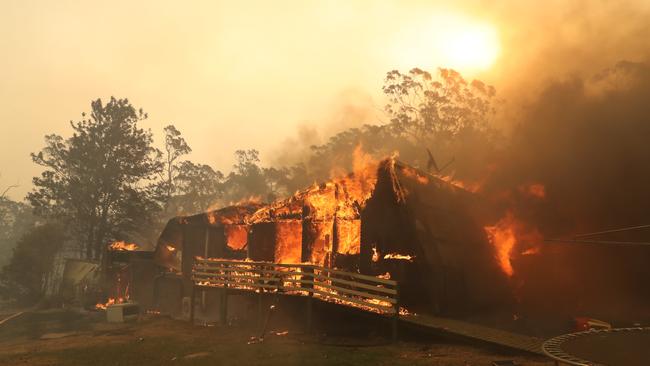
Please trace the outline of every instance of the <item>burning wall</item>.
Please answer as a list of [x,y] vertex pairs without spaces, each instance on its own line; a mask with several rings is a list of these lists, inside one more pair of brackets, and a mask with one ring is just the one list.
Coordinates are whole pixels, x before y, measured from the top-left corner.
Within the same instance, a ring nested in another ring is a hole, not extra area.
[[[483,230],[484,204],[480,197],[466,190],[396,161],[390,159],[384,161],[380,167],[377,186],[362,215],[362,271],[378,273],[391,272],[391,278],[401,281],[403,301],[424,307],[431,311],[450,314],[463,313],[480,309],[508,306],[512,299],[507,283],[494,258],[494,251]],[[378,259],[374,262],[372,256],[376,249]]]

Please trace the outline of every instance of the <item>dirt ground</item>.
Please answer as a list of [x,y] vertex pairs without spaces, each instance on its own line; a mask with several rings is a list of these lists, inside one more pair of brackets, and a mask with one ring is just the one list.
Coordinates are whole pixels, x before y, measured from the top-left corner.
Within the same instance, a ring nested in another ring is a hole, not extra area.
[[188,322],[157,315],[144,315],[136,322],[122,324],[106,323],[103,312],[83,312],[68,310],[50,310],[26,313],[0,325],[0,365],[236,365],[425,365],[491,365],[495,361],[513,360],[517,365],[553,365],[550,361],[533,355],[515,354],[486,347],[480,347],[433,338],[405,334],[400,342],[390,343],[384,336],[372,334],[358,335],[327,335],[322,333],[306,334],[300,331],[281,329],[273,325],[262,342],[251,341],[251,337],[261,334],[258,327],[242,325],[225,326],[192,326]]

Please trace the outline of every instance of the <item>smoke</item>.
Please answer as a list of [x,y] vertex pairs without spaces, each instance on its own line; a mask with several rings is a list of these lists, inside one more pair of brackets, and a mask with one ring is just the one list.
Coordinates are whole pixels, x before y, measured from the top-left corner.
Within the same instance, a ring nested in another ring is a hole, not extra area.
[[[376,124],[383,115],[382,107],[378,107],[370,95],[357,88],[346,88],[333,97],[332,101],[326,104],[323,111],[314,111],[313,119],[304,121],[298,126],[295,136],[288,137],[276,149],[271,151],[270,158],[270,164],[277,166],[288,166],[300,163],[313,164],[315,161],[309,161],[312,154],[312,147],[326,144],[331,137],[341,132],[367,124]],[[327,161],[322,164],[327,165]]]
[[[500,216],[509,211],[532,228],[536,227],[545,238],[567,238],[577,234],[650,223],[650,171],[646,168],[650,159],[650,117],[648,105],[650,98],[650,67],[647,63],[622,61],[589,77],[575,76],[546,84],[535,99],[525,105],[515,123],[507,146],[492,158],[494,167],[482,190]],[[649,247],[564,243],[542,243],[540,255],[522,256],[514,255],[515,279],[523,309],[538,316],[572,316],[585,315],[632,322],[649,317],[647,305],[650,299],[644,283],[650,275],[646,262],[650,261]],[[650,241],[650,231],[640,231],[593,239],[627,241]],[[524,187],[540,183],[544,188],[544,199],[521,193],[519,187]],[[561,305],[548,299],[563,299]]]
[[506,99],[507,103],[515,107],[521,105],[521,100],[533,100],[548,84],[571,75],[583,78],[588,77],[622,60],[644,61],[648,59],[649,48],[650,24],[646,21],[650,15],[650,3],[634,0],[627,0],[614,2],[566,1],[551,0],[543,6],[532,6],[527,2],[503,2],[483,9],[499,25],[503,51],[493,70],[486,74],[487,81],[496,85],[502,97]]
[[516,123],[508,146],[496,159],[496,169],[488,180],[485,189],[491,192],[533,183],[542,183],[546,188],[546,200],[536,219],[545,225],[544,231],[558,235],[611,226],[650,223],[646,205],[650,196],[650,172],[645,167],[650,158],[650,145],[646,142],[650,134],[650,117],[647,102],[650,98],[650,68],[647,64],[623,61],[589,78],[574,77],[548,84],[533,102],[526,105]]

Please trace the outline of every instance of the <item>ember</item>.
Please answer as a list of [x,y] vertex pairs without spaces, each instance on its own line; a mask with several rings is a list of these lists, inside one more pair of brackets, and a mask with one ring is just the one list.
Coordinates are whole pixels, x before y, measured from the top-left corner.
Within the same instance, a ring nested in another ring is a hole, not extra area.
[[441,176],[440,179],[452,185],[457,187],[474,193],[478,192],[481,188],[481,184],[477,182],[467,182],[455,179],[450,176]]
[[376,248],[374,246],[372,249],[373,254],[372,255],[372,261],[377,263],[380,257],[378,252]]
[[391,253],[389,254],[384,255],[383,259],[388,259],[405,260],[411,262],[413,261],[415,257],[414,256]]
[[98,303],[95,305],[95,309],[102,310],[106,310],[108,306],[115,304],[120,304],[124,303],[128,300],[128,296],[126,299],[121,297],[117,297],[119,298],[109,298],[106,303]]

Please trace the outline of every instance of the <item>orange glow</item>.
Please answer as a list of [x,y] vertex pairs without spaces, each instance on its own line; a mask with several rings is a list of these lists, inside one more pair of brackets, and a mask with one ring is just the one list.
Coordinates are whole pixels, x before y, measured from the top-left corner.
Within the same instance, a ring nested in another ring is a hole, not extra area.
[[139,249],[139,245],[132,243],[127,243],[123,241],[116,241],[109,246],[109,250],[116,251],[134,251]]
[[545,198],[546,194],[545,186],[544,185],[539,183],[534,183],[536,184],[532,184],[527,187],[526,186],[525,192],[534,197],[541,199]]

